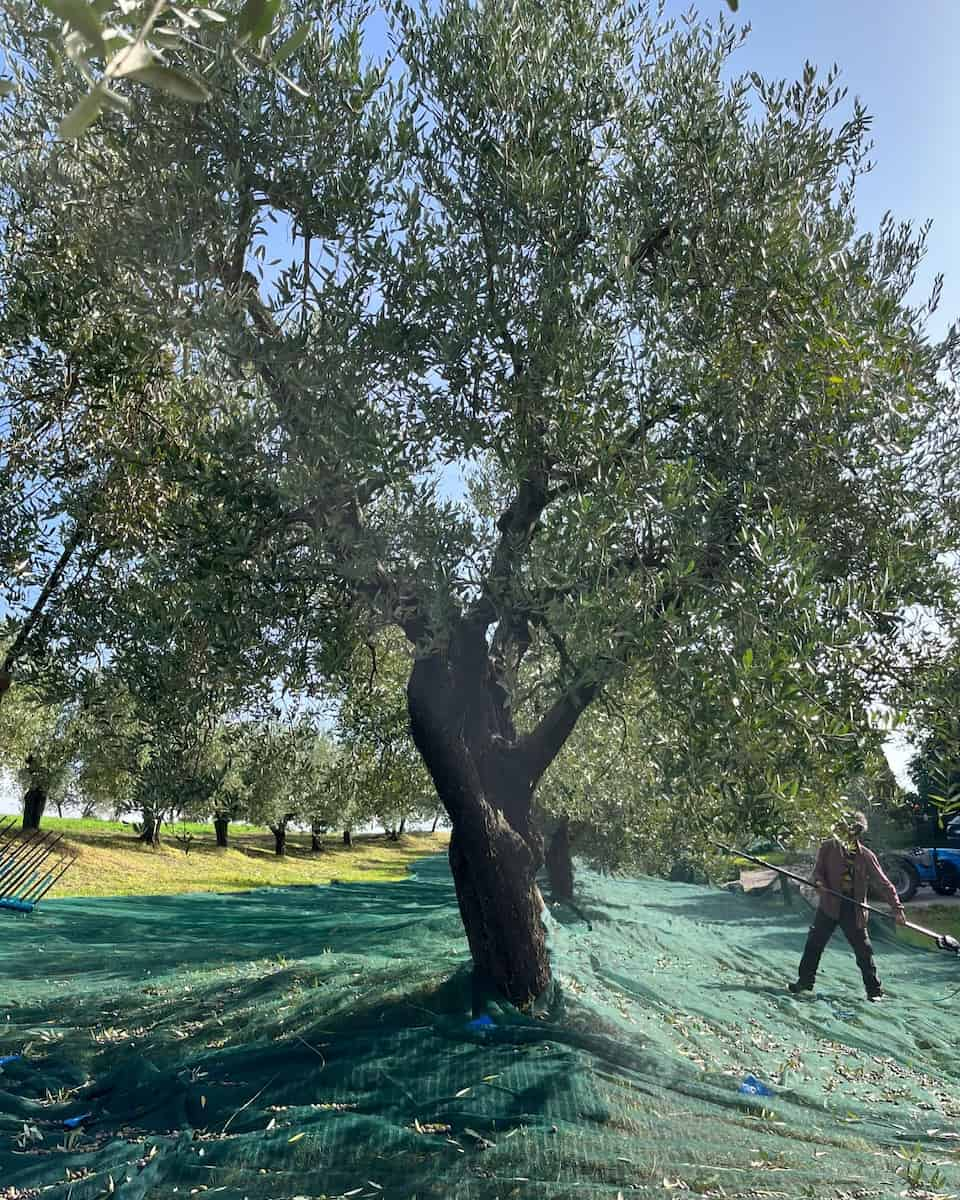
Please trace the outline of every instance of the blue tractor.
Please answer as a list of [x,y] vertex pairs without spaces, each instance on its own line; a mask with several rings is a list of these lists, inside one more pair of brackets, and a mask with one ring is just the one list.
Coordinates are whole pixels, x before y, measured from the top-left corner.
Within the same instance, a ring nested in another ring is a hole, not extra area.
[[942,847],[916,848],[907,854],[888,854],[883,857],[884,868],[897,890],[901,900],[905,902],[911,899],[920,887],[929,886],[939,895],[950,896],[960,890],[960,845]]

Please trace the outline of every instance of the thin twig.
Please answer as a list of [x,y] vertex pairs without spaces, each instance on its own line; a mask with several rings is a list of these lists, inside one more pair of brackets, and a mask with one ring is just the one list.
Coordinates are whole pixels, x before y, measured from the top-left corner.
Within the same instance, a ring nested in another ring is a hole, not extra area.
[[255,1100],[277,1079],[280,1072],[277,1072],[269,1081],[246,1102],[232,1114],[223,1127],[221,1133],[225,1134],[229,1126],[236,1117],[256,1101]]
[[296,1040],[300,1042],[314,1053],[320,1058],[324,1068],[327,1065],[325,1059],[320,1050],[308,1042],[302,1037],[299,1035],[295,1035]]

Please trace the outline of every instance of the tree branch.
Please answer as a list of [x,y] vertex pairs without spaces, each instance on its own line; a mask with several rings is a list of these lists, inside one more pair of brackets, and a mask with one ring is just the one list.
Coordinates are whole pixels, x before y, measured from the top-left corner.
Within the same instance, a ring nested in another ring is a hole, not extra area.
[[[364,532],[361,510],[388,481],[378,473],[354,485],[312,454],[303,457],[310,460],[319,488],[315,498],[289,514],[284,524],[304,523],[325,537],[332,551],[338,572],[353,586],[373,600],[400,627],[411,642],[421,641],[427,635],[428,625],[417,590],[411,581],[391,575],[379,562],[363,577],[351,565]],[[298,399],[289,383],[268,359],[266,346],[279,346],[284,337],[268,307],[261,300],[256,279],[244,269],[238,275],[225,263],[220,279],[227,294],[235,299],[261,338],[260,344],[249,346],[248,357],[284,418],[287,430],[295,444],[302,438],[292,417]]]
[[478,208],[476,216],[480,231],[484,257],[484,266],[487,284],[486,308],[488,314],[496,324],[512,365],[514,380],[518,379],[523,373],[524,365],[520,357],[516,344],[502,315],[497,295],[497,288],[494,267],[494,244],[482,211]]
[[534,787],[555,758],[574,729],[579,717],[600,692],[600,681],[581,681],[564,693],[547,712],[533,731],[520,739],[519,748],[524,757],[529,779]]
[[24,621],[13,643],[8,650],[0,667],[0,702],[11,684],[13,669],[47,604],[59,585],[65,571],[72,557],[86,536],[87,530],[83,522],[78,522],[64,545],[60,555],[36,601]]

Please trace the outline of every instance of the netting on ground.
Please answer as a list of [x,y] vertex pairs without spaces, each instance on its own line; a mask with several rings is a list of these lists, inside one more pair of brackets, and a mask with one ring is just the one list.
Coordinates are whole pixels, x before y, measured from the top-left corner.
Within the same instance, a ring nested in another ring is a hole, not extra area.
[[[853,957],[839,939],[825,953],[817,998],[793,999],[784,988],[795,972],[809,910],[684,884],[580,875],[581,907],[590,925],[572,915],[551,921],[552,954],[563,997],[537,1018],[490,1006],[493,1026],[474,1028],[464,940],[445,859],[437,857],[404,883],[263,890],[247,894],[53,902],[40,914],[0,922],[0,1058],[19,1054],[0,1073],[0,1198],[162,1200],[200,1193],[232,1200],[356,1197],[390,1200],[557,1200],[575,1197],[702,1195],[734,1197],[917,1197],[960,1193],[960,1022],[955,1015],[960,968],[955,958],[878,939],[878,963],[891,999],[879,1006],[866,1003]],[[769,1097],[738,1090],[749,1073],[775,1094]]]

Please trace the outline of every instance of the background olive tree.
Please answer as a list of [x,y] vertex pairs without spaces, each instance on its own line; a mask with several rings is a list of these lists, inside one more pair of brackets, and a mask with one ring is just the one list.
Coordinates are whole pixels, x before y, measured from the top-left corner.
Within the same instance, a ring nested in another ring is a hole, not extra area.
[[75,779],[77,750],[82,718],[75,705],[49,703],[33,689],[25,688],[0,710],[0,767],[5,768],[15,777],[23,804],[23,830],[39,829],[48,801],[61,805]]

